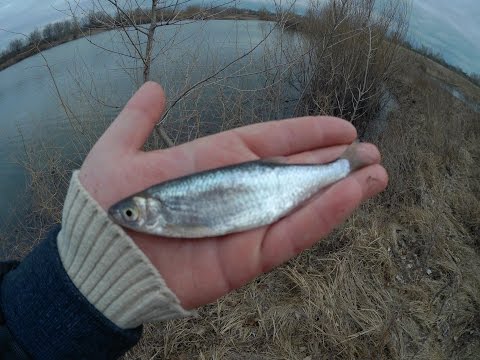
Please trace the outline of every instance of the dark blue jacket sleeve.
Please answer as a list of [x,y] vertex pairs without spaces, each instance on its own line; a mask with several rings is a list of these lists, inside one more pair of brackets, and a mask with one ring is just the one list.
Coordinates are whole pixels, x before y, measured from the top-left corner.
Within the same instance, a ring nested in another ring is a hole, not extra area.
[[56,245],[57,228],[14,269],[8,272],[3,278],[0,290],[0,304],[3,315],[4,326],[17,346],[34,359],[115,359],[122,355],[138,341],[141,335],[141,328],[123,330],[119,328],[105,317],[92,305],[88,302],[71,281],[63,267]]

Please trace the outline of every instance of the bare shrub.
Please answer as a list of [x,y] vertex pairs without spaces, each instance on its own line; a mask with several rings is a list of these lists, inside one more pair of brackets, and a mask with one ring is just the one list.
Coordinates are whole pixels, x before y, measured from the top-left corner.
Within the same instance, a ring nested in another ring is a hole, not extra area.
[[23,48],[24,46],[24,42],[20,39],[15,39],[9,43],[8,50],[10,53],[15,55],[19,53]]
[[384,90],[384,86],[398,69],[395,56],[399,42],[403,37],[407,28],[408,6],[402,1],[392,1],[382,2],[371,0],[330,0],[325,4],[319,1],[312,1],[301,26],[303,36],[303,48],[310,49],[305,61],[293,78],[294,83],[300,91],[300,98],[297,105],[297,114],[325,114],[338,116],[349,120],[359,127],[376,113],[381,105],[381,100]]
[[471,73],[470,76],[471,80],[477,85],[480,86],[480,73]]
[[43,37],[41,31],[37,28],[29,34],[27,39],[27,43],[30,45],[34,45],[38,44],[42,41]]

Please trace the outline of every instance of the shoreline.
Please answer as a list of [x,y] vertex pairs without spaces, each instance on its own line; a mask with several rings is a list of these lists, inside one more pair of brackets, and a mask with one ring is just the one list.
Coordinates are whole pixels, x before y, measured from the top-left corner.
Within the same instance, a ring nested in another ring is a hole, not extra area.
[[36,46],[31,46],[27,49],[21,53],[7,60],[0,64],[0,72],[26,59],[36,55],[43,51],[50,49],[69,42],[73,41],[78,40],[85,37],[95,35],[107,31],[114,29],[93,29],[88,32],[86,32],[77,37],[71,36],[65,39],[50,42],[43,40]]
[[[82,38],[113,30],[120,29],[120,27],[116,28],[94,28],[84,32],[76,37],[70,36],[64,39],[50,42],[43,39],[38,45],[31,46],[20,53],[8,59],[0,64],[0,72],[22,61],[38,54],[44,51],[72,41],[78,40]],[[247,15],[243,14],[238,16],[232,15],[227,15],[222,17],[196,20],[197,21],[224,20],[240,20],[244,21],[248,20],[267,21],[271,21],[275,20],[272,18],[265,19],[258,15]],[[194,20],[187,17],[180,20]]]

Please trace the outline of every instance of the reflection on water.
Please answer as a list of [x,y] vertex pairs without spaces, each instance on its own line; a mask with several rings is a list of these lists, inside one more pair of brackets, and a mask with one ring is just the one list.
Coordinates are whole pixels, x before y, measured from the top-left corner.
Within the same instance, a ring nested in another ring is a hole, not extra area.
[[[0,72],[0,204],[0,222],[7,220],[15,202],[24,191],[28,180],[23,167],[17,163],[31,147],[40,142],[73,158],[82,156],[86,149],[78,149],[78,142],[72,141],[78,134],[88,134],[92,142],[116,115],[141,82],[142,68],[138,60],[113,54],[91,44],[90,41],[126,54],[133,52],[133,48],[126,48],[118,32],[112,31],[67,43],[44,52],[49,68],[42,57],[38,54]],[[211,21],[160,28],[154,53],[157,56],[152,67],[151,78],[164,86],[169,101],[174,99],[191,85],[210,75],[257,44],[269,30],[272,24],[258,21]],[[264,99],[253,99],[249,90],[265,87],[265,78],[258,71],[264,64],[265,47],[260,46],[253,53],[212,79],[213,85],[204,88],[198,93],[192,93],[187,101],[180,103],[167,119],[166,126],[171,129],[183,130],[172,135],[183,142],[196,135],[220,130],[223,125],[216,123],[217,118],[235,110],[232,106],[224,106],[233,96],[242,101],[256,101],[260,107]],[[269,118],[282,116],[284,108],[273,114],[268,114]],[[219,80],[226,75],[230,76],[228,80]],[[270,40],[261,45],[273,44]],[[55,88],[50,71],[56,82]],[[57,88],[62,98],[57,97]],[[183,118],[181,126],[176,125]]]

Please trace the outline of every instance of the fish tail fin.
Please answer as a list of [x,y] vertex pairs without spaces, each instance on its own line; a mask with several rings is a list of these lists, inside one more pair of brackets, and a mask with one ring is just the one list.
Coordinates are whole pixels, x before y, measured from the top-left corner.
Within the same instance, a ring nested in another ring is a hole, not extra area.
[[365,146],[363,146],[361,142],[356,141],[349,146],[340,157],[341,159],[345,159],[349,161],[352,172],[353,171],[372,164],[375,163],[375,159]]

